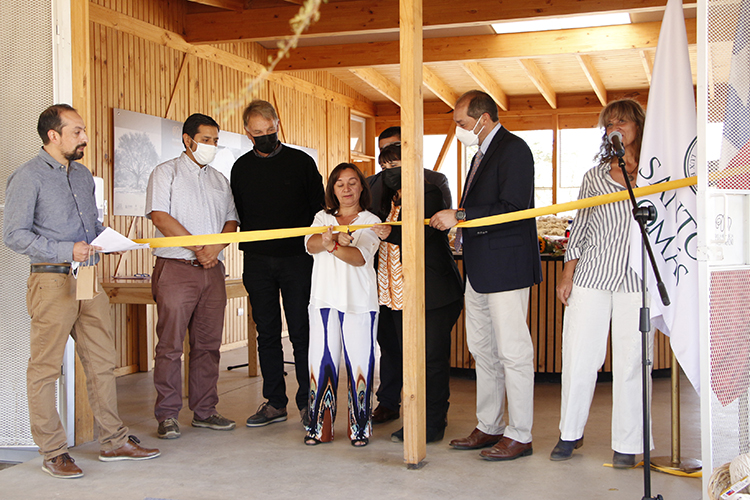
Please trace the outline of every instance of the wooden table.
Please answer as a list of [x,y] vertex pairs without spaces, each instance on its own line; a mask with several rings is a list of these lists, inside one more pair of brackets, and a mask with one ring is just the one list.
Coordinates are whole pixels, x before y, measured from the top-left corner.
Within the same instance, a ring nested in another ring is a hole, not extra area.
[[[146,306],[155,304],[152,294],[150,279],[119,279],[112,278],[102,281],[102,285],[112,304],[129,304],[129,320],[133,322],[138,333],[139,371],[148,371],[151,367],[151,357],[154,347],[153,338],[149,333],[149,319]],[[255,326],[250,313],[251,309],[248,300],[247,309],[248,333],[248,376],[253,377],[258,375],[257,364],[257,342],[255,332]],[[227,299],[246,297],[247,293],[240,278],[226,279]]]

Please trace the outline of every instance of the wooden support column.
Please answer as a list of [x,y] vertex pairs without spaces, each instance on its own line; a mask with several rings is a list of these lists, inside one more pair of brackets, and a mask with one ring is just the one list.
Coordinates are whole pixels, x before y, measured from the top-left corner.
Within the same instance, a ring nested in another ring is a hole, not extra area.
[[403,332],[403,387],[402,408],[404,435],[404,456],[408,469],[420,468],[426,455],[425,402],[425,315],[424,288],[424,210],[423,149],[423,97],[422,93],[423,71],[422,26],[422,0],[400,0],[401,141],[402,145],[402,194],[403,198],[402,227],[404,286]]
[[[90,57],[89,0],[71,0],[71,34],[73,102],[71,104],[78,112],[87,126],[91,126],[90,99]],[[89,404],[86,386],[86,377],[81,363],[76,352],[75,371],[75,444],[77,445],[94,440],[93,425],[93,413]],[[96,165],[89,165],[90,170],[96,175],[102,175],[96,169]],[[93,136],[93,131],[88,128],[88,133]]]

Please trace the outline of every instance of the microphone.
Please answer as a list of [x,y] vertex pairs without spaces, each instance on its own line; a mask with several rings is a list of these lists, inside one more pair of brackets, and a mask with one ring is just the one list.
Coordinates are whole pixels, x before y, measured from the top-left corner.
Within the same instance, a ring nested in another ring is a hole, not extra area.
[[615,155],[621,158],[625,155],[624,147],[622,145],[622,134],[618,131],[612,131],[608,136],[608,140],[612,145]]

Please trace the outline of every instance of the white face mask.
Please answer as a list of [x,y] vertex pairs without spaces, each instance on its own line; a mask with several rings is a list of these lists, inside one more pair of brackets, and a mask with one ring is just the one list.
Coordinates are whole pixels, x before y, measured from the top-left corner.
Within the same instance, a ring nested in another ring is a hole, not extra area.
[[191,151],[196,162],[200,165],[207,165],[213,161],[217,153],[217,147],[212,145],[202,143],[198,143],[191,138],[192,141],[197,145],[197,149],[195,151]]
[[[481,133],[484,127],[480,128],[479,132],[475,133],[474,129],[470,130],[465,129],[457,125],[456,130],[456,138],[467,147],[476,146],[479,142],[478,134]],[[479,123],[479,120],[476,122]]]

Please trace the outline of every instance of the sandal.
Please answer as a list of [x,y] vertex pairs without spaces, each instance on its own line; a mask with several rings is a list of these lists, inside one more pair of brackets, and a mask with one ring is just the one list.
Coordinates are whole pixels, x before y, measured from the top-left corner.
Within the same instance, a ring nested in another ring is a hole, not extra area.
[[311,446],[315,446],[316,445],[321,444],[322,441],[314,437],[310,436],[305,436],[304,441],[305,445]]
[[369,442],[369,438],[361,438],[359,439],[355,439],[351,441],[352,446],[357,447],[362,447],[366,446]]

